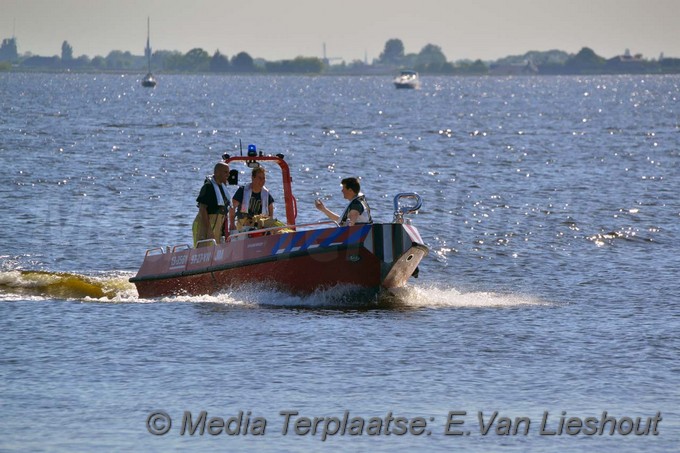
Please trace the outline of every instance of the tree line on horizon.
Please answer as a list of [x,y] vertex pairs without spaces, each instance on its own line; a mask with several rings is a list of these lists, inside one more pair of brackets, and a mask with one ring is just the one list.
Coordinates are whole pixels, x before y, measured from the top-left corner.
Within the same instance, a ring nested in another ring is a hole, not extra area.
[[[493,62],[462,60],[455,62],[448,61],[440,46],[428,43],[417,53],[406,53],[401,39],[388,39],[379,57],[371,63],[355,60],[349,63],[332,64],[323,58],[301,56],[291,60],[268,61],[254,58],[244,50],[230,58],[218,50],[212,55],[199,47],[186,52],[160,50],[153,52],[151,59],[152,72],[191,73],[252,74],[256,73],[285,74],[379,74],[392,73],[400,68],[411,68],[423,74],[444,75],[475,75],[498,74],[529,75],[536,74],[611,74],[633,73],[650,74],[680,73],[680,58],[660,58],[656,60],[643,59],[641,55],[632,55],[627,51],[622,55],[609,59],[597,55],[592,49],[584,47],[576,55],[557,50],[528,52],[523,55],[505,57]],[[73,48],[67,41],[62,42],[61,55],[49,57],[18,53],[16,38],[3,39],[0,49],[0,70],[57,71],[90,71],[97,72],[144,71],[147,67],[146,56],[133,55],[128,51],[113,50],[106,57],[96,56],[91,59],[85,55],[74,57]]]

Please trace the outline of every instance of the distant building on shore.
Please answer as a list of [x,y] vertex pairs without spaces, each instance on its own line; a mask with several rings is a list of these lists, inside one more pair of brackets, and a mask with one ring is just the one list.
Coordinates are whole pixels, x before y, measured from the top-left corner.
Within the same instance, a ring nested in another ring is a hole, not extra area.
[[489,75],[531,75],[538,74],[539,70],[537,66],[530,60],[526,60],[523,64],[491,64],[489,67]]

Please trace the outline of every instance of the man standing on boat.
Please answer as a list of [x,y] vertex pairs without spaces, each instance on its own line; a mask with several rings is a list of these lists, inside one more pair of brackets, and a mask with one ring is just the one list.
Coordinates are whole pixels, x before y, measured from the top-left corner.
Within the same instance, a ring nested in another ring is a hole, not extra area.
[[231,215],[233,211],[230,205],[230,196],[226,186],[230,170],[229,165],[223,162],[218,162],[214,168],[214,174],[206,180],[200,191],[199,195],[196,199],[199,211],[192,225],[194,248],[199,240],[214,239],[219,243],[221,236],[227,236],[225,229],[225,221],[227,217],[227,209]]
[[[274,199],[265,186],[266,178],[264,167],[260,166],[253,169],[251,174],[252,182],[241,187],[236,192],[232,200],[233,209],[229,214],[229,225],[231,230],[236,230],[236,226],[235,222],[236,214],[251,216],[261,214],[273,218],[274,216]],[[266,199],[266,203],[262,202]]]
[[342,180],[342,195],[346,199],[351,201],[341,216],[334,213],[325,207],[324,203],[319,198],[315,202],[315,207],[326,215],[330,219],[336,222],[341,226],[351,226],[357,224],[373,223],[369,207],[364,195],[360,191],[360,184],[358,178],[350,177]]

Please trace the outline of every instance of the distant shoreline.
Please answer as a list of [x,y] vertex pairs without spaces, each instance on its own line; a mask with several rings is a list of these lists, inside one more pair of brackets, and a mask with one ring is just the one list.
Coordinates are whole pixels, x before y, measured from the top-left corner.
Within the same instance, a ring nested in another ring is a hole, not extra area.
[[[301,76],[312,77],[393,77],[395,72],[334,72],[312,73],[278,73],[256,72],[233,73],[161,71],[153,74],[157,77],[191,76],[210,77],[265,77],[269,76],[288,77],[297,77]],[[565,77],[638,75],[647,76],[664,76],[680,74],[680,68],[672,72],[616,72],[560,73],[555,72],[547,73],[513,73],[509,72],[477,73],[443,74],[439,73],[421,75],[421,77]],[[57,74],[66,75],[70,74],[109,75],[118,75],[139,78],[143,78],[145,71],[96,70],[86,69],[77,70],[10,68],[12,69],[0,69],[0,74]]]
[[645,59],[641,54],[632,54],[627,50],[621,55],[607,59],[596,54],[592,49],[584,47],[576,55],[557,50],[527,52],[523,55],[510,56],[491,62],[464,60],[450,63],[437,45],[428,44],[417,54],[405,54],[400,39],[389,40],[379,58],[370,63],[356,60],[349,63],[332,64],[329,59],[314,57],[297,57],[291,60],[271,61],[253,58],[246,52],[240,52],[230,58],[217,50],[212,56],[200,47],[185,53],[164,50],[153,52],[148,47],[146,55],[142,56],[120,51],[112,51],[105,57],[97,56],[91,59],[87,56],[74,57],[72,47],[65,41],[62,46],[62,56],[47,57],[28,54],[18,55],[15,39],[5,39],[0,50],[0,72],[95,73],[133,74],[150,72],[158,74],[180,74],[253,75],[257,74],[280,75],[340,75],[361,76],[378,75],[382,76],[395,75],[402,69],[412,69],[424,76],[437,75],[463,76],[493,75],[498,76],[513,75],[517,76],[538,75],[604,75],[627,74],[643,75],[680,73],[680,58],[667,58],[662,55],[656,60]]

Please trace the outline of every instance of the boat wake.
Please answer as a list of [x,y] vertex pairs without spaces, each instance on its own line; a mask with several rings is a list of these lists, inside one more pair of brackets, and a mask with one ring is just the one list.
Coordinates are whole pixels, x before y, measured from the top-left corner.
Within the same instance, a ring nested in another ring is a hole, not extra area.
[[453,288],[447,287],[442,288],[435,285],[429,286],[411,286],[400,289],[394,295],[397,299],[397,305],[402,304],[411,308],[428,308],[432,309],[449,308],[508,308],[522,306],[529,306],[552,305],[548,302],[532,296],[524,295],[489,292],[461,292]]
[[115,303],[144,303],[167,302],[210,303],[249,307],[327,309],[358,310],[385,309],[407,310],[412,309],[477,308],[502,308],[533,305],[550,305],[546,302],[530,296],[485,292],[473,292],[463,293],[453,288],[444,288],[435,286],[410,286],[378,295],[350,285],[341,285],[316,291],[308,295],[294,295],[265,284],[249,284],[227,289],[214,294],[197,296],[181,295],[152,299],[139,298],[134,285],[128,281],[132,273],[119,271],[93,275],[42,271],[12,270],[0,272],[0,301],[23,300],[79,300],[84,302]]
[[74,273],[22,270],[0,271],[0,300],[33,299],[97,300],[120,301],[131,301],[138,298],[134,285],[128,282],[131,273],[111,272],[100,275],[86,275]]

